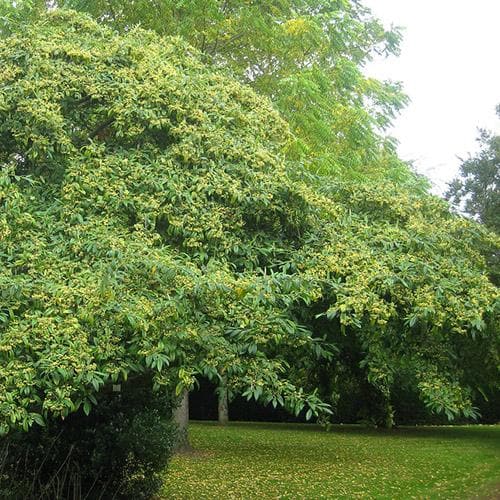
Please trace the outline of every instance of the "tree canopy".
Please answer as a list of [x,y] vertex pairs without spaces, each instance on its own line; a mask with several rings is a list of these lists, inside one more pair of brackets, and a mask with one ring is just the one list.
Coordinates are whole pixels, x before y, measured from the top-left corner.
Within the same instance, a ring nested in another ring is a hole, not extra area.
[[226,379],[230,391],[311,414],[329,410],[318,397],[312,374],[321,366],[334,379],[348,363],[345,344],[355,351],[366,382],[388,399],[401,377],[416,389],[432,410],[453,416],[473,416],[472,393],[496,382],[498,371],[498,290],[489,282],[481,247],[499,244],[495,237],[473,222],[452,215],[445,202],[398,183],[366,181],[361,184],[318,175],[288,155],[296,138],[270,101],[204,61],[201,53],[179,38],[167,38],[135,27],[121,34],[73,12],[55,10],[0,41],[0,207],[0,422],[3,432],[81,409],[88,412],[104,385],[148,372],[157,384],[181,391],[201,376]]
[[[457,208],[461,209],[487,226],[500,235],[500,137],[482,129],[479,137],[480,151],[462,162],[458,176],[450,184],[446,196]],[[500,118],[500,105],[497,112]]]
[[[253,339],[263,337],[270,343],[308,344],[308,334],[284,315],[286,303],[275,290],[272,302],[265,292],[269,277],[255,270],[296,240],[303,224],[299,196],[286,181],[284,165],[278,154],[282,141],[288,136],[287,127],[267,101],[234,81],[206,69],[194,50],[178,39],[165,40],[139,29],[121,37],[85,18],[58,12],[1,43],[0,132],[2,173],[0,250],[2,287],[0,392],[2,425],[28,425],[41,414],[66,414],[82,405],[89,410],[94,394],[106,381],[122,379],[146,369],[157,371],[157,383],[191,384],[194,371],[211,377],[222,371],[234,372],[240,384],[253,390],[258,397],[266,387],[270,398],[282,398],[294,390],[277,377],[285,369],[279,357],[267,358]],[[234,335],[239,327],[245,335]]]
[[384,130],[408,100],[397,82],[382,82],[365,75],[364,66],[374,54],[394,55],[398,53],[401,34],[397,28],[386,29],[359,1],[331,0],[284,0],[270,2],[266,0],[209,0],[205,1],[145,0],[126,2],[119,0],[61,0],[55,1],[34,0],[16,2],[17,17],[25,18],[28,14],[19,15],[20,5],[26,4],[34,17],[48,4],[71,8],[89,13],[96,19],[122,32],[138,25],[166,36],[179,35],[200,51],[204,62],[218,68],[224,68],[241,82],[250,85],[260,94],[268,96],[290,126],[293,136],[287,147],[287,156],[304,164],[312,171],[363,182],[367,179],[388,179],[422,190],[427,184],[396,156],[394,140],[384,138]]

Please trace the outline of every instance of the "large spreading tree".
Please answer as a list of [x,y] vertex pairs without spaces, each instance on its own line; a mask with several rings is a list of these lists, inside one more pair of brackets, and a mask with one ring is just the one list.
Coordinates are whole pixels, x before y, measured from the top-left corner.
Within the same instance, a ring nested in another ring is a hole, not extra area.
[[229,391],[310,414],[328,410],[316,393],[326,380],[342,382],[342,377],[355,363],[361,376],[385,401],[389,418],[391,393],[401,380],[415,388],[431,409],[453,416],[474,416],[473,393],[498,381],[498,291],[488,280],[482,248],[498,246],[498,240],[475,223],[453,216],[444,202],[395,183],[366,181],[362,185],[315,175],[286,153],[296,139],[269,100],[203,62],[202,54],[178,38],[167,38],[136,28],[121,35],[75,12],[55,11],[5,38],[0,42],[0,289],[0,423],[3,432],[80,410],[90,412],[99,392],[111,384],[149,373],[153,384],[179,394],[201,376],[224,382]]
[[287,315],[290,292],[265,293],[269,278],[262,270],[291,247],[296,246],[305,223],[300,194],[286,178],[285,167],[279,152],[288,135],[287,127],[268,102],[235,81],[214,72],[201,63],[196,51],[176,38],[167,40],[137,29],[122,37],[86,18],[59,11],[1,42],[0,111],[1,212],[0,217],[0,280],[3,298],[0,307],[0,410],[2,431],[18,426],[26,427],[51,415],[64,416],[81,408],[88,412],[102,386],[146,371],[155,373],[155,383],[177,387],[177,392],[192,384],[195,373],[214,378],[224,373],[236,391],[251,390],[256,396],[291,404],[318,403],[317,398],[299,393],[282,375],[286,368],[283,357],[267,355],[256,339],[266,338],[266,344],[289,344],[305,350],[311,342],[309,333]]

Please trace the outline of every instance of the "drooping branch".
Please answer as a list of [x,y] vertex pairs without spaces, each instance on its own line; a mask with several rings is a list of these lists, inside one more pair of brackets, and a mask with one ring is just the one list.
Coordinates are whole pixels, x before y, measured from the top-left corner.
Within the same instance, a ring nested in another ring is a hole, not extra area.
[[97,136],[101,135],[102,132],[106,129],[115,121],[115,117],[111,117],[99,125],[89,134],[89,138],[91,139]]

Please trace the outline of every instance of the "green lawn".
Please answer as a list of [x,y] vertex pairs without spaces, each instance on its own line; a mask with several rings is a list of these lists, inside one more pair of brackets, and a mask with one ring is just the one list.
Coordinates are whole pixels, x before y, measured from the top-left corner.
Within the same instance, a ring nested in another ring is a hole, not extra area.
[[357,426],[335,426],[329,433],[314,425],[233,423],[224,429],[213,423],[192,423],[190,433],[195,452],[176,455],[168,470],[162,498],[202,499],[353,498],[500,498],[500,426],[434,427],[402,428],[391,431],[370,430]]

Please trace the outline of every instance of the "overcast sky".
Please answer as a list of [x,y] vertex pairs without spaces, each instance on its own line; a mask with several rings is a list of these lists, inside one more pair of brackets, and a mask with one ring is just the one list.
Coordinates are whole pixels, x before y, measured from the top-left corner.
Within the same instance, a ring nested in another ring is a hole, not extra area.
[[384,60],[377,60],[368,66],[367,73],[380,79],[402,80],[406,93],[411,97],[411,103],[401,114],[390,133],[400,141],[399,154],[405,160],[415,160],[418,170],[432,180],[435,192],[439,193],[446,189],[446,183],[454,177],[460,164],[457,156],[467,157],[468,153],[477,151],[477,127],[487,128],[500,134],[500,122],[495,113],[495,106],[500,103],[500,0],[375,0],[364,0],[364,4],[387,25],[394,24],[405,28],[401,57]]

